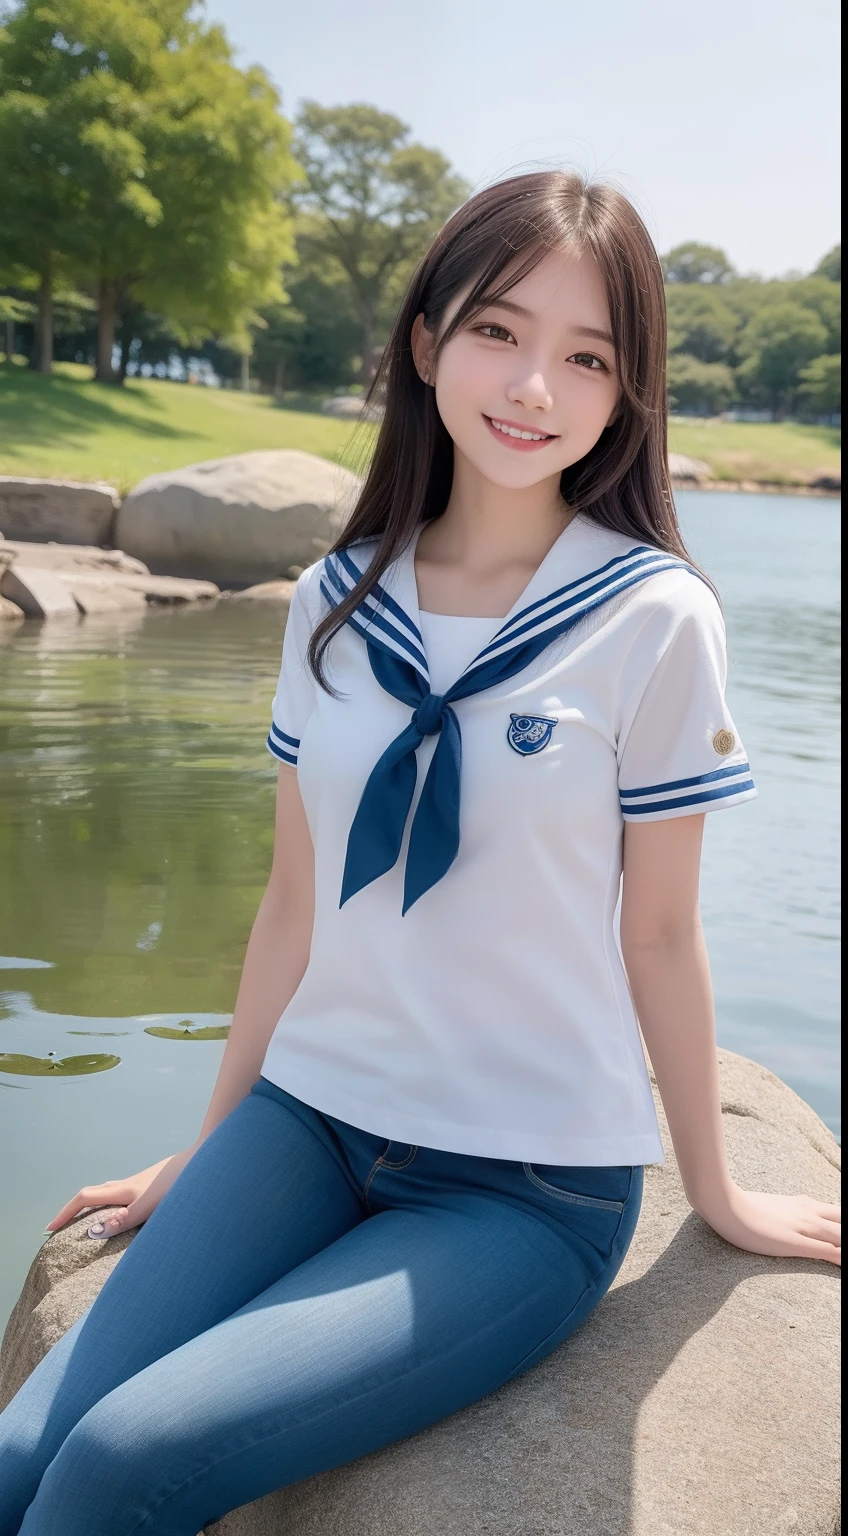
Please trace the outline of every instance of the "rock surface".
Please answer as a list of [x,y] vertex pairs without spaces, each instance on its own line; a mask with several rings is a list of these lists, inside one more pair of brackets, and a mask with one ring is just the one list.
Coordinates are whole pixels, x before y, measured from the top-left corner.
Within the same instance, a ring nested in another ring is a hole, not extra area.
[[43,542],[55,540],[61,543],[99,545],[111,542],[119,498],[117,489],[103,482],[91,483],[0,475],[0,530],[7,538]]
[[5,560],[57,571],[93,571],[102,572],[117,571],[129,574],[149,575],[148,568],[141,561],[131,557],[119,549],[106,549],[88,545],[76,545],[53,543],[38,543],[8,539],[0,547],[0,565]]
[[26,616],[47,619],[78,617],[79,610],[71,594],[55,572],[15,562],[0,574],[0,595],[17,605]]
[[15,622],[21,620],[25,617],[23,610],[20,606],[8,599],[0,595],[0,621],[11,621]]
[[352,420],[381,421],[385,414],[384,407],[378,402],[371,401],[366,407],[363,397],[351,396],[331,396],[322,402],[321,413],[338,418]]
[[[395,1446],[241,1508],[207,1527],[205,1536],[327,1536],[603,1536],[834,1536],[838,1528],[839,1449],[837,1336],[840,1275],[826,1263],[762,1258],[730,1247],[693,1213],[685,1200],[660,1107],[667,1163],[646,1170],[644,1205],[634,1241],[610,1294],[573,1337],[529,1373],[473,1407]],[[732,1174],[743,1187],[837,1199],[839,1148],[814,1111],[764,1068],[724,1050],[719,1053],[725,1130]],[[105,1247],[86,1240],[87,1213],[47,1240],[32,1264],[0,1352],[0,1407],[10,1398],[44,1353],[87,1307],[133,1237],[126,1233]]]
[[226,594],[230,602],[272,601],[289,604],[297,583],[293,580],[287,579],[280,579],[266,582]]
[[712,478],[712,469],[706,462],[681,454],[672,452],[668,454],[669,472],[672,481],[687,483],[697,483],[708,481]]
[[127,495],[118,515],[114,543],[145,562],[154,573],[204,577],[226,586],[246,586],[283,576],[291,565],[308,566],[325,553],[342,528],[361,483],[350,471],[301,451],[258,451],[202,463],[149,477]]

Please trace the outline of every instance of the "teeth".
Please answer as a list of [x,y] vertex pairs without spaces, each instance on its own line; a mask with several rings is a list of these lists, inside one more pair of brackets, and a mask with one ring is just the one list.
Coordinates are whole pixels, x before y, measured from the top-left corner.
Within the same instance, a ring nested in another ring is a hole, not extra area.
[[496,420],[492,419],[492,425],[498,430],[505,434],[518,439],[534,441],[539,441],[546,440],[549,434],[539,434],[507,426]]

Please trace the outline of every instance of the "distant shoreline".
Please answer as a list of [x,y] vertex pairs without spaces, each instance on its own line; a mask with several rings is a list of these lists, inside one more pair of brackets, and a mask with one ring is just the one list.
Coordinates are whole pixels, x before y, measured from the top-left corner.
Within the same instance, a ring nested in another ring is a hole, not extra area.
[[671,483],[674,490],[758,494],[770,494],[833,500],[841,500],[841,488],[826,488],[807,485],[770,482],[712,480],[697,480],[672,477]]

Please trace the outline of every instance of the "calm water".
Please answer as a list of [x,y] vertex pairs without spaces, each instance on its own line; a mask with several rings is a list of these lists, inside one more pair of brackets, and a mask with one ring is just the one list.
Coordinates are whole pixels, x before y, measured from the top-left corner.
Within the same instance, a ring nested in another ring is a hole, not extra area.
[[[0,1050],[37,1056],[109,1052],[120,1058],[116,1068],[87,1076],[26,1077],[0,1073],[1,1232],[11,1238],[0,1275],[0,1325],[12,1306],[48,1219],[82,1184],[130,1174],[189,1143],[198,1132],[224,1047],[220,1040],[165,1039],[146,1032],[151,1026],[225,1024],[233,1003],[247,938],[270,866],[276,769],[263,744],[279,661],[282,616],[275,606],[224,605],[122,619],[22,626],[0,645],[0,868]],[[780,1073],[837,1130],[837,764],[839,507],[831,501],[696,493],[679,497],[686,537],[723,592],[731,648],[730,703],[761,789],[758,801],[708,819],[702,901],[716,989],[720,1040]]]

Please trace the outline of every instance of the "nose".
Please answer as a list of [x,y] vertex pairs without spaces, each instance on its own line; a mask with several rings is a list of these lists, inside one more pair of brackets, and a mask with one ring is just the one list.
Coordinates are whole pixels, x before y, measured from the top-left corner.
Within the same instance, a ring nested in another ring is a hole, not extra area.
[[535,409],[549,411],[554,403],[541,368],[537,367],[523,377],[514,379],[507,387],[506,394],[510,403],[518,404],[529,410]]

